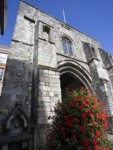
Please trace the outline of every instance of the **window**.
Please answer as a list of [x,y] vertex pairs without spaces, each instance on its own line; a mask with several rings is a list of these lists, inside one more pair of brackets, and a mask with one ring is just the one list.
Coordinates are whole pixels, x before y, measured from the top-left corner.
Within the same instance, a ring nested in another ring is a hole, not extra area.
[[50,28],[48,26],[44,25],[43,28],[43,38],[48,41],[50,40]]
[[113,57],[110,53],[109,57],[111,62],[113,63]]
[[94,48],[95,47],[91,47],[91,50],[94,58],[97,58],[96,52]]
[[0,67],[0,80],[2,80],[3,79],[4,69],[1,69]]
[[1,69],[0,67],[0,80],[2,80],[3,79],[4,69]]
[[71,56],[73,55],[72,44],[72,43],[67,37],[63,37],[62,40],[62,47],[63,45],[64,54],[67,54]]

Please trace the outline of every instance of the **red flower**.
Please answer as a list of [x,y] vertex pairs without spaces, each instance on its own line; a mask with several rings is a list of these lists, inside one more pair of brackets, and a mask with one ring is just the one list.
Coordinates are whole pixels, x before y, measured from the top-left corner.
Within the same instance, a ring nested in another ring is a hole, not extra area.
[[74,93],[72,90],[70,93],[69,91],[70,95],[71,95],[75,94]]
[[65,134],[60,135],[64,138],[68,137],[65,135],[67,134]]
[[89,126],[85,127],[89,130],[91,129]]
[[93,127],[97,127],[98,125],[98,123],[97,122],[93,122]]
[[76,135],[74,134],[70,137],[73,139],[77,138],[76,137]]
[[89,96],[87,95],[85,96],[86,100],[85,100],[88,104],[90,101]]
[[66,129],[63,127],[61,127],[60,130],[63,131]]
[[88,99],[84,100],[88,103],[90,102],[90,99]]
[[108,123],[106,122],[103,126],[104,129],[107,129],[108,127]]
[[100,119],[101,115],[100,117],[100,114],[97,114],[96,117],[96,119]]
[[79,128],[82,132],[84,135],[86,132],[83,126],[79,126]]
[[82,120],[83,123],[86,123],[88,121],[86,120]]
[[[99,143],[98,139],[92,139],[92,143],[94,147],[97,148],[99,144]],[[98,149],[96,149],[96,150],[97,150]]]
[[69,116],[67,115],[65,115],[64,118],[67,122],[69,120]]
[[71,115],[70,118],[71,119],[75,118],[75,115]]
[[92,113],[89,114],[91,118],[92,117],[95,115]]
[[91,113],[91,110],[89,109],[88,108],[87,113]]
[[77,118],[76,118],[74,119],[75,123],[77,123],[78,125],[79,121]]
[[102,106],[106,106],[101,102],[103,101],[98,101],[98,103]]
[[89,142],[88,143],[88,139],[84,139],[83,142],[84,140],[84,145],[87,146],[88,146]]
[[70,122],[66,122],[66,124],[70,129],[72,127],[72,123]]
[[79,145],[87,147],[89,143],[88,140],[89,139],[85,139],[79,143],[81,144]]
[[97,136],[100,136],[100,131],[98,130],[96,130],[95,133]]
[[82,103],[86,108],[88,105],[88,104],[84,102]]
[[87,95],[83,96],[87,99],[89,99],[89,96]]
[[74,107],[74,105],[73,101],[71,101],[69,102],[71,107]]
[[87,90],[87,94],[91,94],[91,91]]
[[83,108],[81,105],[79,108],[82,112]]
[[76,104],[78,102],[80,101],[77,99],[75,99]]
[[91,150],[88,146],[87,149],[87,150]]
[[79,106],[75,106],[76,109],[79,109]]
[[107,117],[107,115],[104,109],[103,108],[102,113],[105,113],[106,115]]
[[98,109],[96,105],[92,106],[93,109],[96,110]]
[[84,89],[84,87],[82,87],[81,86],[80,91],[83,91]]
[[82,100],[84,99],[79,96],[76,96],[76,99],[81,100]]
[[65,88],[66,91],[69,91],[69,88]]
[[101,118],[104,122],[106,119],[106,114],[102,113],[101,116]]
[[53,133],[52,132],[50,136],[52,137],[50,138],[55,138],[55,134]]
[[86,118],[88,116],[85,114],[86,113],[82,114],[82,118]]
[[99,150],[105,150],[102,146]]
[[80,144],[83,148],[84,146],[84,142],[82,141],[80,141]]
[[94,103],[98,102],[97,101],[96,97],[93,97],[93,98]]

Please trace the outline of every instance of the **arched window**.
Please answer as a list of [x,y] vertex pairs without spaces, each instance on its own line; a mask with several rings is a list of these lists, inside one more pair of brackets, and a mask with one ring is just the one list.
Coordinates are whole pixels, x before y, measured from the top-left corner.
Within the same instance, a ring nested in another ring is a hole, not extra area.
[[71,56],[73,55],[72,44],[72,42],[70,41],[71,40],[66,37],[63,37],[62,39],[62,43],[64,54],[67,54]]

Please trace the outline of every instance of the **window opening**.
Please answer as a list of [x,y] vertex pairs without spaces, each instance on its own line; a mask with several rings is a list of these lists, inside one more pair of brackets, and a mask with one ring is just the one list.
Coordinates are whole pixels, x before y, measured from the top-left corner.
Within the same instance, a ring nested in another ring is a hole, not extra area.
[[44,27],[43,25],[43,36],[45,40],[49,41],[50,35],[50,28],[49,27],[45,25]]
[[111,61],[112,64],[113,62],[113,57],[110,53],[109,57]]
[[0,82],[3,78],[4,72],[4,69],[0,68]]
[[73,55],[72,44],[72,42],[67,38],[63,38],[62,40],[62,44],[64,52],[64,54],[67,54],[71,56]]
[[92,53],[94,58],[97,58],[96,52],[94,48],[95,47],[91,47]]

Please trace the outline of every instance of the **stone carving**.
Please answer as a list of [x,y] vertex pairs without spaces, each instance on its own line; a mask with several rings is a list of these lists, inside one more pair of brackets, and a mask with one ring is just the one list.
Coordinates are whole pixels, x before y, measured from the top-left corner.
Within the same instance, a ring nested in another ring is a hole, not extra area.
[[21,103],[17,103],[15,106],[15,107],[7,117],[6,120],[6,130],[8,130],[9,134],[21,134],[23,131],[24,133],[24,131],[28,126],[28,120],[25,114],[22,109],[22,104]]

